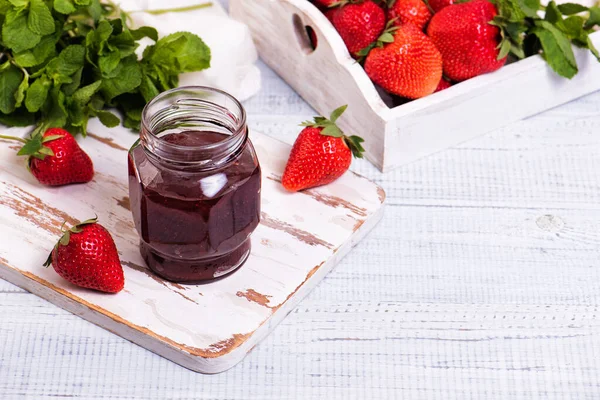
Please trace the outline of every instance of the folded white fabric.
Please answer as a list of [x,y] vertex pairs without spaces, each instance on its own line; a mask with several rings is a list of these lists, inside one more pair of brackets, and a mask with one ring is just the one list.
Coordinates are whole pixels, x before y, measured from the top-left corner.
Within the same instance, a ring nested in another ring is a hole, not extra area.
[[212,59],[210,68],[204,71],[184,74],[180,76],[180,85],[200,85],[214,87],[225,91],[242,101],[254,95],[259,91],[261,83],[260,69],[254,64],[259,59],[248,28],[243,24],[230,18],[217,0],[121,0],[118,5],[125,11],[168,9],[191,6],[206,2],[213,3],[210,7],[189,11],[168,13],[157,15],[141,12],[135,12],[131,14],[134,27],[146,25],[156,28],[160,37],[180,31],[188,31],[198,35],[210,47]]

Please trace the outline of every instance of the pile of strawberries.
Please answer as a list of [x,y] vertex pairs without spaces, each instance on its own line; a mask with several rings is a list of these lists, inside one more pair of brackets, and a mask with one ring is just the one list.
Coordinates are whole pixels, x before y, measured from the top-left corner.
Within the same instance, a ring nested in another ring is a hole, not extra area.
[[[362,63],[367,74],[373,82],[389,93],[407,99],[417,99],[476,76],[497,70],[505,64],[509,55],[518,58],[544,52],[544,58],[558,74],[570,78],[578,72],[571,44],[587,48],[598,58],[598,53],[588,37],[599,22],[600,11],[570,3],[557,6],[553,1],[544,8],[538,0],[474,0],[468,1],[444,0],[311,0],[322,10],[341,36],[352,56]],[[589,17],[581,16],[588,11]],[[313,37],[313,45],[318,45]]]
[[[77,223],[67,230],[63,225],[62,235],[47,259],[45,266],[51,265],[61,277],[78,286],[109,293],[117,293],[124,288],[124,274],[115,243],[109,231],[98,223],[96,218]],[[93,162],[69,132],[61,128],[49,128],[44,133],[37,131],[29,138],[0,135],[0,138],[17,141],[23,144],[17,155],[27,156],[27,168],[41,184],[51,186],[61,186],[92,181],[94,174]]]

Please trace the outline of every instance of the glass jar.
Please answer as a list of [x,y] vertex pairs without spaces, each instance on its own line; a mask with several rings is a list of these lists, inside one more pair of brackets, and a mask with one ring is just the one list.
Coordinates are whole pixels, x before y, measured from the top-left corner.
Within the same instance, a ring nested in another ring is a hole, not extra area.
[[130,204],[136,228],[140,236],[140,251],[149,268],[159,276],[174,282],[195,283],[214,279],[229,274],[241,266],[249,256],[251,247],[250,236],[259,223],[260,213],[261,169],[254,149],[249,139],[244,107],[233,97],[222,91],[205,87],[182,87],[162,93],[148,103],[143,111],[140,138],[129,151],[128,159]]

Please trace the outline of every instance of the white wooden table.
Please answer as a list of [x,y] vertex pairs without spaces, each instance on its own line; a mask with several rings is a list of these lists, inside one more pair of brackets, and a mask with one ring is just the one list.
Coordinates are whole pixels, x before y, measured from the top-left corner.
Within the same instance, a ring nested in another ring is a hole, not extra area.
[[[259,400],[306,399],[600,399],[600,92],[467,143],[382,176],[368,162],[355,162],[354,169],[380,183],[388,192],[386,215],[380,225],[319,285],[283,323],[238,366],[221,375],[198,375],[54,306],[6,282],[0,280],[0,399],[255,399]],[[299,123],[314,113],[285,83],[263,66],[263,91],[246,103],[251,127],[292,143]]]

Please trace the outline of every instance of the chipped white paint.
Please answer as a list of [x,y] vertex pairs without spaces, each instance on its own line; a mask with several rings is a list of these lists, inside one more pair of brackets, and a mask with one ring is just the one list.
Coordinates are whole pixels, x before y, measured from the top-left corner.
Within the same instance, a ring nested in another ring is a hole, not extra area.
[[[348,111],[338,121],[344,130],[364,137],[368,158],[383,171],[390,170],[540,112],[600,89],[600,64],[589,51],[580,49],[574,50],[580,70],[575,78],[568,80],[555,75],[540,56],[533,57],[510,64],[493,73],[480,76],[461,83],[443,91],[393,108],[387,107],[363,69],[348,53],[341,38],[324,15],[307,0],[230,0],[230,11],[232,16],[248,24],[254,37],[261,58],[279,74],[309,103],[319,112],[326,115],[341,104],[349,104]],[[315,51],[311,49],[304,26],[313,27],[319,43]],[[600,32],[590,35],[596,46],[600,46]],[[580,1],[589,5],[589,0]]]
[[[90,184],[56,188],[41,187],[29,174],[13,149],[4,143],[0,147],[0,223],[3,237],[0,249],[0,277],[24,288],[74,313],[186,367],[199,372],[214,373],[224,371],[239,362],[252,347],[272,330],[295,306],[378,221],[382,214],[383,190],[369,181],[350,172],[334,184],[302,193],[292,194],[285,192],[278,181],[289,152],[288,145],[258,133],[251,135],[263,169],[263,211],[261,224],[252,237],[252,254],[245,266],[229,277],[211,284],[182,286],[164,281],[148,273],[138,252],[138,240],[128,208],[126,150],[137,137],[123,128],[95,130],[81,145],[94,161],[96,176]],[[41,266],[56,240],[62,222],[86,219],[98,214],[101,223],[113,233],[125,270],[126,288],[118,295],[108,295],[74,287],[60,277],[50,268],[46,269]]]

